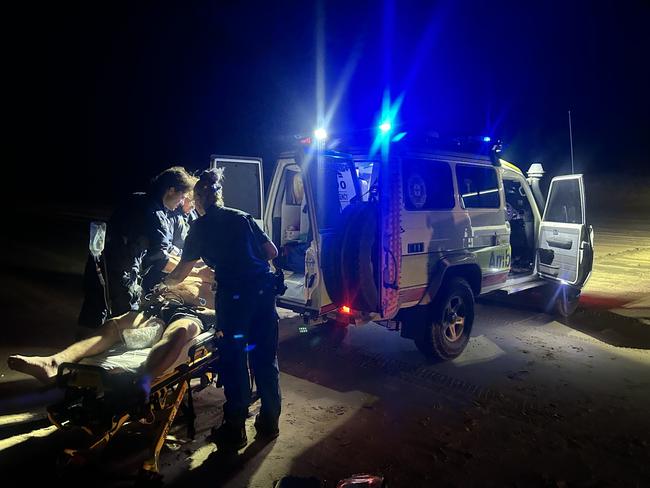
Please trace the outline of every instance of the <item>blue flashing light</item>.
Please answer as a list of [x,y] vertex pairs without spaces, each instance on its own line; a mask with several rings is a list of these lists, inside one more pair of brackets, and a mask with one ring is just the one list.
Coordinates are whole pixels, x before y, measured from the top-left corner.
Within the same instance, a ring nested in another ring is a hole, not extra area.
[[485,136],[481,139],[483,139],[483,142],[491,142],[491,137],[489,136]]
[[242,334],[236,334],[232,336],[234,337],[232,338],[237,339],[241,339],[245,336]]
[[314,131],[314,136],[315,136],[317,140],[322,141],[326,139],[328,135],[326,130],[323,128],[319,128]]
[[390,91],[386,88],[383,95],[381,107],[381,111],[377,119],[376,133],[370,149],[369,154],[373,157],[380,152],[383,159],[387,160],[389,155],[392,133],[399,124],[398,114],[404,98],[404,93],[400,94],[398,98],[391,102]]
[[397,134],[392,138],[391,142],[397,142],[403,139],[407,134],[407,132],[401,132]]

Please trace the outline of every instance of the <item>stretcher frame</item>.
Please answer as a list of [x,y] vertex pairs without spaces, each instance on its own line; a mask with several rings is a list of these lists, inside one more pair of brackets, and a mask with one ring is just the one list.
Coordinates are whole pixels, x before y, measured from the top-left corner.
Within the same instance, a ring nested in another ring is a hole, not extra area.
[[[87,434],[87,444],[80,448],[65,448],[59,461],[59,467],[64,470],[72,466],[80,466],[86,464],[105,447],[126,424],[137,422],[150,426],[153,442],[148,456],[140,468],[139,478],[147,480],[160,479],[160,453],[167,435],[179,409],[184,411],[188,424],[188,437],[193,439],[195,434],[195,415],[192,395],[213,383],[217,382],[219,357],[217,345],[217,337],[213,330],[199,335],[188,349],[187,360],[156,379],[152,383],[148,401],[138,401],[134,397],[137,392],[133,374],[112,374],[100,366],[75,363],[64,363],[59,366],[57,374],[57,385],[64,389],[65,399],[47,408],[49,420],[60,430],[79,428]],[[201,382],[192,386],[191,381],[198,378]]]

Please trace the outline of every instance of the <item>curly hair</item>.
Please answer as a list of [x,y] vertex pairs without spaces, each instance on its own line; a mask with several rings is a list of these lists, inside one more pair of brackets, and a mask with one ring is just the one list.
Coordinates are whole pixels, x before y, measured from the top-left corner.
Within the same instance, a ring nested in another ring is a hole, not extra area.
[[213,205],[220,207],[224,206],[222,190],[222,185],[221,183],[224,177],[224,168],[213,168],[202,172],[198,181],[194,187],[195,194],[202,200],[203,200],[206,207]]

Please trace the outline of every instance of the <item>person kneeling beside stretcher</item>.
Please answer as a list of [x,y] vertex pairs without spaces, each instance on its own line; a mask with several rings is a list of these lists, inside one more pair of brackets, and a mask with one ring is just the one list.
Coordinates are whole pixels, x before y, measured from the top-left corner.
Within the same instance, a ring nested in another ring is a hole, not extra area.
[[159,376],[172,366],[181,352],[184,345],[203,332],[213,327],[215,322],[214,297],[213,287],[214,281],[214,274],[208,267],[195,268],[190,279],[177,286],[164,289],[144,302],[139,311],[131,311],[106,321],[92,336],[74,343],[63,350],[50,356],[31,356],[13,355],[9,357],[7,362],[10,369],[28,374],[47,384],[53,384],[59,367],[62,363],[74,363],[84,358],[97,355],[106,351],[120,342],[125,342],[129,347],[129,337],[135,335],[133,331],[142,331],[151,326],[164,326],[163,334],[147,334],[159,338],[156,343],[143,345],[152,348],[138,373],[141,377],[144,393],[148,394],[151,380]]

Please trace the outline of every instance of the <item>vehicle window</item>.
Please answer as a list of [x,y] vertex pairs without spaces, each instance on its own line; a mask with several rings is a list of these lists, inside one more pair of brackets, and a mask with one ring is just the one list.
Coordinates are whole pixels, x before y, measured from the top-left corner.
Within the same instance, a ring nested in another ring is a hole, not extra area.
[[351,201],[357,197],[357,176],[351,160],[329,157],[324,157],[317,161],[316,184],[312,186],[316,203],[317,221],[321,230],[334,227],[338,221],[338,217],[342,211]]
[[578,179],[568,179],[566,180],[557,180],[552,183],[550,191],[549,199],[544,217],[544,221],[563,223],[567,223],[582,224],[582,205],[579,181]]
[[503,182],[505,201],[505,208],[506,220],[510,221],[517,220],[523,220],[527,222],[532,222],[534,217],[531,205],[526,194],[523,186],[525,183],[519,180],[513,180],[504,178]]
[[303,183],[301,174],[297,171],[286,170],[285,183],[286,205],[301,205],[303,201],[304,191]]
[[406,209],[412,211],[425,210],[450,209],[454,207],[454,194],[451,168],[447,163],[423,159],[404,159],[402,163],[403,175],[403,197]]
[[495,169],[491,167],[472,166],[460,164],[456,166],[456,174],[459,194],[465,208],[500,208],[500,200],[497,175]]
[[347,165],[336,171],[336,175],[340,208],[342,210],[349,204],[351,200],[356,194],[352,171]]
[[249,214],[255,219],[262,219],[262,209],[260,189],[260,165],[246,162],[238,162],[215,160],[210,167],[224,167],[224,179],[227,183],[223,184],[223,195],[224,201],[227,206],[239,209]]
[[377,169],[374,161],[355,161],[356,173],[359,181],[361,192],[361,197],[362,201],[369,201],[371,193],[376,193],[377,175]]

